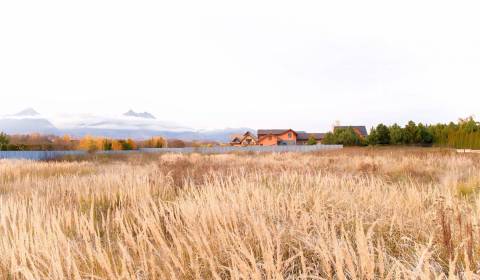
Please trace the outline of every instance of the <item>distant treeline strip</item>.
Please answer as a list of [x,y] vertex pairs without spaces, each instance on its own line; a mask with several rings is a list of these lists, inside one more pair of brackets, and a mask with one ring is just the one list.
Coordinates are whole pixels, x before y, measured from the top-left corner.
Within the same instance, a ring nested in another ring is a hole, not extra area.
[[357,134],[353,128],[336,129],[335,131],[327,134],[323,142],[325,144],[341,144],[346,146],[387,145],[402,145],[435,146],[462,149],[480,149],[480,123],[476,122],[472,116],[464,119],[460,119],[457,123],[452,122],[448,124],[425,125],[421,123],[417,124],[412,121],[408,122],[403,128],[397,124],[389,126],[380,124],[372,128],[368,137],[364,138]]

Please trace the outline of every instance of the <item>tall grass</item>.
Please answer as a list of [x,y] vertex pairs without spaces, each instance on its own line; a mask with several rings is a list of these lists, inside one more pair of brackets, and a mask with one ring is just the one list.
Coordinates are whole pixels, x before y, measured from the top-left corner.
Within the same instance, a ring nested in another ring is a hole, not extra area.
[[48,162],[0,161],[0,279],[399,279],[477,279],[480,260],[479,193],[480,160],[477,156],[417,149],[399,149],[393,150],[347,149],[343,151],[310,154],[290,154],[168,155],[142,157],[138,155],[110,160],[75,162]]

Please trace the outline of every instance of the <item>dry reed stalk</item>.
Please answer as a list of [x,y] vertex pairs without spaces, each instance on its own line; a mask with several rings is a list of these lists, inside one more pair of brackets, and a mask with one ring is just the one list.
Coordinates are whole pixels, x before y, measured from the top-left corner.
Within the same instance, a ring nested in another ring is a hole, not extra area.
[[0,161],[0,279],[413,279],[479,279],[479,244],[475,236],[480,235],[478,216],[480,198],[475,191],[467,197],[458,194],[452,186],[459,182],[473,182],[480,169],[478,155],[461,155],[425,149],[382,149],[378,150],[347,149],[343,151],[309,154],[294,154],[168,155],[79,162],[44,162]]

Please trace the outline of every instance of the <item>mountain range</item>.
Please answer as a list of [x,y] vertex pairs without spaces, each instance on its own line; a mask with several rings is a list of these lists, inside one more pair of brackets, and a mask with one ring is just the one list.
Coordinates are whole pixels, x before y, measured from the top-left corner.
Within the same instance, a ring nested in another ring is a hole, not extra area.
[[0,132],[4,132],[8,134],[26,134],[35,133],[55,135],[61,135],[68,134],[74,137],[82,137],[86,135],[99,136],[122,139],[123,138],[145,139],[155,136],[159,136],[184,140],[207,140],[224,142],[229,141],[231,135],[254,130],[247,128],[231,128],[212,130],[197,130],[172,123],[157,120],[155,116],[147,112],[136,112],[132,110],[118,116],[102,116],[86,115],[74,116],[70,115],[50,118],[42,115],[32,108],[28,108],[16,114],[0,117]]

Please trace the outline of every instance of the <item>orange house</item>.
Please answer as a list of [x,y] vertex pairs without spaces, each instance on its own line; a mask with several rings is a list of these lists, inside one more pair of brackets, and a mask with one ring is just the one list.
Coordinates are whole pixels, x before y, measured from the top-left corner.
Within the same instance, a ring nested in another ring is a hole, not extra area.
[[258,141],[258,145],[263,146],[291,145],[296,145],[297,141],[298,133],[291,129],[273,129],[269,130],[265,129],[261,129],[257,131]]

